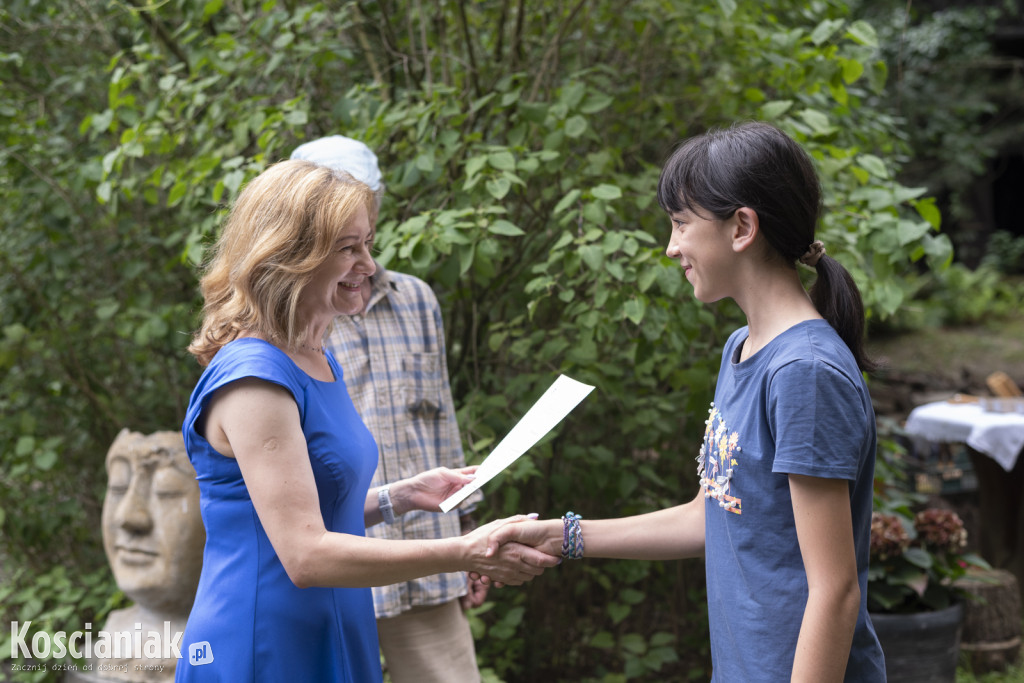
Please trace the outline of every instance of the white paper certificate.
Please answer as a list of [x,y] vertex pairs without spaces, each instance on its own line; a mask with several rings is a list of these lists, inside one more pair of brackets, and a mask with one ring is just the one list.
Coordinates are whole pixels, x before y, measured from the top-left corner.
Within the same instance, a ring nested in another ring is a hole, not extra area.
[[440,504],[442,512],[448,512],[510,465],[552,429],[595,388],[561,374],[555,381],[480,465],[475,474],[476,478]]

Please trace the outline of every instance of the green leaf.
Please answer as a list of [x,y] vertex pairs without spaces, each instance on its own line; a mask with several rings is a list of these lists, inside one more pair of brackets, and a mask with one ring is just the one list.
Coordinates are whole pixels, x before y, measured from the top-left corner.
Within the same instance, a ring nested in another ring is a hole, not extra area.
[[614,624],[618,624],[630,614],[631,610],[631,606],[620,603],[612,602],[607,605],[607,611]]
[[433,152],[425,152],[416,157],[415,163],[417,168],[427,174],[431,173],[435,167],[435,162]]
[[488,339],[488,347],[493,353],[502,347],[508,337],[508,331],[500,331],[491,334]]
[[637,284],[640,291],[645,292],[650,289],[651,286],[658,277],[659,269],[651,267],[642,270],[638,275]]
[[410,261],[416,268],[423,269],[425,268],[436,259],[436,251],[427,241],[421,240],[413,248],[410,255]]
[[819,46],[827,41],[841,27],[844,22],[840,19],[830,20],[827,19],[819,23],[810,34],[811,41],[817,46]]
[[607,184],[599,184],[592,189],[592,194],[595,198],[609,201],[621,198],[622,194],[621,188],[615,185]]
[[598,631],[590,640],[588,645],[595,648],[606,649],[612,648],[615,644],[612,634],[607,631]]
[[606,94],[597,92],[590,92],[581,106],[580,111],[585,114],[593,114],[602,111],[613,103],[614,99]]
[[723,14],[727,19],[731,17],[737,8],[736,0],[715,0]]
[[573,189],[566,194],[556,205],[553,210],[554,215],[562,213],[567,208],[574,203],[581,194],[580,189]]
[[598,271],[602,269],[604,258],[603,250],[600,246],[594,245],[586,245],[579,248],[579,255],[591,270]]
[[878,48],[878,40],[876,31],[869,23],[863,20],[857,20],[850,25],[847,30],[847,34],[854,42],[867,47]]
[[904,553],[903,557],[909,562],[923,569],[930,569],[933,565],[932,557],[926,550],[916,547],[909,547]]
[[245,177],[245,171],[238,169],[227,173],[224,177],[224,184],[228,191],[233,195],[237,193]]
[[875,284],[871,291],[874,299],[885,315],[892,315],[897,311],[903,302],[904,296],[902,291],[896,283],[891,281],[883,281]]
[[773,120],[778,118],[788,111],[793,105],[793,100],[777,100],[775,101],[770,101],[761,106],[760,110],[762,118],[766,120]]
[[861,154],[856,159],[858,164],[873,175],[882,179],[888,179],[890,176],[883,160],[874,155],[868,154]]
[[881,94],[884,92],[888,76],[888,66],[884,60],[878,60],[873,63],[869,72],[869,81],[872,91],[877,94]]
[[628,652],[638,655],[643,654],[647,649],[647,643],[645,639],[642,635],[634,633],[629,633],[621,637],[619,642],[621,647]]
[[827,136],[836,132],[837,128],[830,123],[828,115],[818,110],[812,109],[805,109],[800,112],[800,116],[812,129],[816,136]]
[[202,21],[207,21],[210,17],[218,13],[223,8],[223,0],[208,0],[204,5]]
[[843,79],[847,84],[851,84],[855,82],[864,74],[865,70],[864,64],[857,60],[851,59],[843,61],[842,68]]
[[936,230],[940,229],[942,220],[941,212],[935,204],[935,198],[931,198],[924,200],[910,201],[920,216],[930,224]]
[[931,225],[925,221],[919,221],[899,220],[897,227],[898,240],[901,246],[905,246],[918,240],[931,230]]
[[556,242],[551,248],[551,252],[555,253],[563,249],[573,241],[573,237],[570,231],[564,231]]
[[576,115],[566,120],[565,125],[565,134],[571,138],[578,138],[585,132],[588,126],[587,121],[583,116]]
[[653,647],[661,647],[670,645],[676,642],[676,636],[671,633],[663,632],[658,632],[653,634],[650,640],[650,645]]
[[295,127],[300,127],[305,125],[308,121],[308,115],[305,110],[295,109],[287,113],[284,118],[286,123]]
[[472,267],[475,255],[475,244],[470,244],[466,245],[460,245],[458,249],[459,269],[459,275],[464,276],[469,270]]
[[515,170],[516,166],[515,158],[511,152],[506,151],[494,152],[488,156],[488,163],[494,168],[499,170],[510,171]]
[[547,117],[548,105],[544,104],[519,102],[517,108],[521,116],[526,120],[535,123],[543,123]]
[[99,320],[103,321],[111,319],[117,312],[120,308],[119,302],[115,301],[108,301],[108,302],[101,304],[96,307],[96,316]]
[[745,89],[743,93],[745,99],[750,102],[756,103],[766,101],[766,96],[764,91],[759,88],[750,87]]
[[168,196],[167,205],[168,207],[172,207],[178,204],[186,194],[189,185],[179,179],[172,188]]
[[511,188],[511,181],[504,177],[490,179],[486,182],[485,186],[489,194],[497,200],[503,199],[509,192]]
[[520,236],[525,234],[525,232],[517,226],[508,221],[503,219],[500,219],[493,222],[488,225],[488,231],[496,234],[508,236]]
[[619,250],[626,238],[624,234],[618,231],[611,231],[606,233],[605,234],[602,243],[602,248],[605,254],[608,255],[612,254]]
[[488,156],[476,156],[469,158],[466,162],[466,175],[471,178],[477,174],[488,162]]
[[55,450],[46,449],[42,449],[35,452],[33,460],[36,467],[41,470],[46,471],[51,469],[58,462],[58,455]]
[[35,448],[35,439],[29,435],[21,435],[16,443],[15,450],[15,454],[20,457],[23,457],[33,452]]
[[104,180],[97,188],[97,197],[101,204],[105,204],[109,203],[112,193],[112,187],[110,182]]
[[642,322],[646,309],[646,304],[642,299],[636,298],[638,299],[631,299],[625,302],[624,309],[627,319],[628,319],[635,324],[638,325]]

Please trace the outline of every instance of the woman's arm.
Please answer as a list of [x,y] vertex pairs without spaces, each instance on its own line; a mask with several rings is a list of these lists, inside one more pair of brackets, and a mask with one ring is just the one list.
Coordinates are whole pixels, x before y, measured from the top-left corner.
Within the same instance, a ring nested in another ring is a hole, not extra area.
[[517,545],[501,553],[488,555],[487,535],[503,523],[495,522],[469,535],[447,539],[416,541],[387,541],[331,532],[325,528],[307,448],[294,398],[283,388],[261,380],[249,379],[232,383],[212,396],[205,428],[207,438],[218,451],[237,460],[257,514],[290,579],[299,587],[388,585],[418,577],[453,571],[478,571],[511,586],[531,579],[557,560],[532,549]]
[[790,474],[789,479],[797,535],[808,582],[808,597],[798,639],[792,675],[792,681],[843,682],[859,611],[860,599],[850,506],[849,483],[845,480],[820,478]]
[[[654,560],[668,560],[702,556],[705,548],[704,523],[704,494],[700,492],[691,502],[674,507],[640,515],[615,519],[591,520],[583,519],[580,523],[585,548],[584,557]],[[541,521],[524,521],[506,525],[495,531],[491,536],[489,547],[494,550],[511,541],[534,547],[548,554],[561,555],[564,523],[559,519]]]

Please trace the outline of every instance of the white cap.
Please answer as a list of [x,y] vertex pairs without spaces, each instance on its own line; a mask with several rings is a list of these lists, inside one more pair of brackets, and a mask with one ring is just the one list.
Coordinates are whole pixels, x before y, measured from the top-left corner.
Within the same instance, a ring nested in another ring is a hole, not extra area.
[[378,166],[378,160],[373,151],[364,143],[341,135],[335,135],[317,139],[300,145],[291,154],[292,159],[306,160],[322,166],[349,173],[357,180],[366,183],[375,193],[382,188],[382,176]]

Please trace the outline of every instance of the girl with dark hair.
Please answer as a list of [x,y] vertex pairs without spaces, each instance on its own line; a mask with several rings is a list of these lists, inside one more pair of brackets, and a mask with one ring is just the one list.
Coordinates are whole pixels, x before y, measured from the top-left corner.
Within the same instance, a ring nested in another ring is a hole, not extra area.
[[[563,519],[509,524],[492,534],[491,547],[513,539],[574,560],[586,556],[664,560],[705,555],[714,681],[885,681],[883,655],[865,606],[876,433],[874,412],[862,372],[873,368],[863,349],[864,314],[860,295],[849,274],[814,237],[821,210],[821,192],[813,164],[802,148],[779,129],[765,123],[744,123],[686,140],[673,154],[662,171],[657,198],[673,222],[666,254],[679,262],[699,301],[708,303],[731,297],[745,314],[748,324],[734,332],[727,342],[698,460],[699,492],[690,503],[638,516],[606,520],[584,520],[570,512]],[[795,267],[798,262],[817,270],[817,279],[808,296]]]

